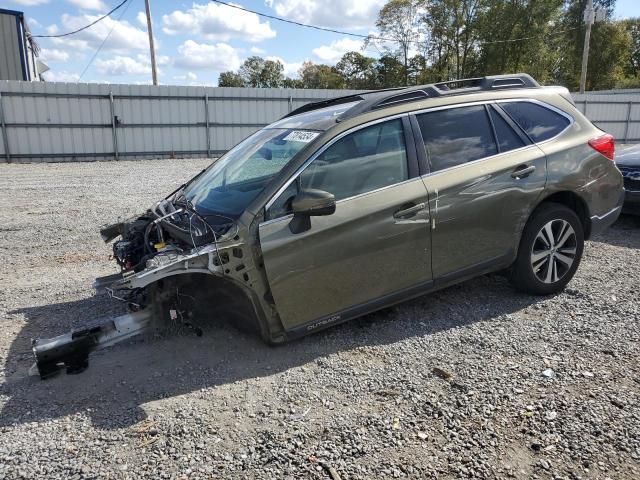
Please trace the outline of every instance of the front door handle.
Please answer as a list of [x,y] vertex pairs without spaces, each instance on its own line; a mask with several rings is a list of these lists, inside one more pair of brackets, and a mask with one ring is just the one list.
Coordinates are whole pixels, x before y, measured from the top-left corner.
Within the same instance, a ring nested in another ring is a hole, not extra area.
[[393,216],[397,219],[403,218],[411,215],[414,214],[427,207],[426,203],[420,203],[410,207],[396,211]]
[[525,178],[535,171],[536,167],[534,165],[526,166],[523,165],[518,167],[511,173],[511,177],[517,179]]

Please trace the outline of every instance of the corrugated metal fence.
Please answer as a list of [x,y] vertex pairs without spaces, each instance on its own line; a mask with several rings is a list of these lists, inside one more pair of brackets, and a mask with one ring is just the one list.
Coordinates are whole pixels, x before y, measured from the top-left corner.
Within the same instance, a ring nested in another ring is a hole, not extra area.
[[[305,103],[347,94],[352,91],[337,90],[268,89],[88,84],[0,81],[0,127],[3,139],[0,145],[0,162],[38,162],[200,156],[218,156],[250,134]],[[587,116],[604,130],[611,132],[621,142],[640,142],[640,93],[605,92],[574,95],[577,105]]]
[[200,156],[215,157],[226,151],[253,132],[281,117],[290,111],[309,102],[349,94],[341,90],[270,89],[88,84],[0,81],[0,126],[4,140],[0,145],[0,162],[36,162]]
[[615,91],[611,90],[604,92],[590,92],[583,94],[572,94],[578,108],[582,113],[601,129],[613,135],[618,143],[640,143],[640,90],[623,90]]

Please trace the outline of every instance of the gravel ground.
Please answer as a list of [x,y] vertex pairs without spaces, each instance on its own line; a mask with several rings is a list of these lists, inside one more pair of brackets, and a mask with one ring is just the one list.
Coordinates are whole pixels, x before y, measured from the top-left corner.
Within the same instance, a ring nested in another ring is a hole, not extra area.
[[399,478],[640,478],[640,296],[640,219],[626,217],[586,246],[584,261],[570,287],[560,295],[540,299],[516,293],[501,276],[485,276],[276,348],[227,327],[210,328],[205,335],[139,340],[94,354],[88,371],[76,376],[64,375],[45,381],[29,376],[31,337],[50,337],[104,316],[121,313],[122,306],[90,289],[93,278],[116,271],[96,230],[104,223],[140,211],[206,165],[204,160],[156,161],[0,166],[0,478],[329,478],[336,472],[342,479]]

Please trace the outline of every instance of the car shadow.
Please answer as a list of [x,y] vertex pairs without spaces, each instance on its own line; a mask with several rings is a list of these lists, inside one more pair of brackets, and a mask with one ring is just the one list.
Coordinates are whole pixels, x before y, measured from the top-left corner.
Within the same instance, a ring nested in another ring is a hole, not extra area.
[[412,337],[424,336],[478,322],[498,321],[506,315],[538,302],[541,298],[516,293],[502,276],[492,275],[478,278],[349,322],[277,347],[270,347],[257,338],[223,325],[209,325],[202,337],[187,334],[161,338],[144,338],[127,342],[95,353],[91,356],[89,369],[79,375],[60,375],[44,381],[27,374],[32,358],[29,345],[33,336],[52,336],[83,325],[74,319],[85,318],[87,311],[119,315],[121,306],[105,296],[96,296],[76,301],[17,310],[11,313],[24,315],[27,323],[12,344],[6,363],[7,381],[0,386],[0,394],[8,398],[1,411],[0,426],[59,418],[76,414],[87,414],[95,426],[108,429],[131,425],[145,418],[144,403],[252,378],[268,376],[316,361],[333,353],[353,350],[359,347],[390,344]]

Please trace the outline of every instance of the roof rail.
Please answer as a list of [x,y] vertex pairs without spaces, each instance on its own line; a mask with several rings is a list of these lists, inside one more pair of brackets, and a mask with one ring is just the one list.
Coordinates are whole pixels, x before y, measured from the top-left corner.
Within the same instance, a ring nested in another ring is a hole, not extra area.
[[541,86],[528,74],[521,73],[509,75],[497,75],[440,82],[426,85],[411,87],[402,87],[379,90],[367,91],[307,104],[288,113],[284,118],[335,105],[358,101],[360,102],[337,117],[337,122],[367,112],[404,103],[415,102],[431,98],[453,95],[459,95],[504,89],[537,88]]
[[406,87],[394,87],[385,89],[365,91],[354,94],[332,98],[315,102],[308,103],[293,110],[281,118],[286,118],[311,111],[336,105],[353,102],[359,100],[363,100],[365,95],[378,94],[382,92],[386,92],[402,90],[406,89]]
[[484,91],[505,88],[533,88],[541,86],[528,74],[516,74],[514,75],[498,75],[447,81],[433,84],[434,87],[441,92],[450,92],[462,89],[471,89]]
[[528,74],[514,74],[512,75],[498,75],[475,78],[454,80],[419,86],[403,88],[392,92],[388,91],[369,92],[366,98],[361,102],[351,108],[338,117],[338,122],[370,111],[403,103],[417,102],[429,98],[434,98],[452,95],[459,95],[475,93],[485,91],[495,91],[501,89],[536,88],[541,86]]

